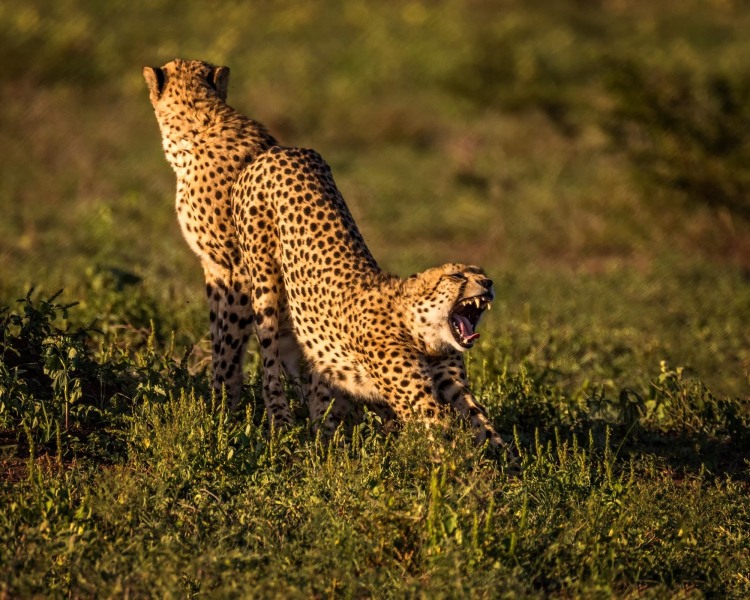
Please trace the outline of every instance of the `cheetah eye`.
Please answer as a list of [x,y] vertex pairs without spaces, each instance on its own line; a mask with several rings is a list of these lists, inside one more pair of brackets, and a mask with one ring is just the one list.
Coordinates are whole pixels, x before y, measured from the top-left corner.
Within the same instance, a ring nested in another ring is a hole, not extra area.
[[448,274],[447,277],[452,280],[459,281],[466,281],[467,279],[466,275],[462,273],[451,273],[453,274]]

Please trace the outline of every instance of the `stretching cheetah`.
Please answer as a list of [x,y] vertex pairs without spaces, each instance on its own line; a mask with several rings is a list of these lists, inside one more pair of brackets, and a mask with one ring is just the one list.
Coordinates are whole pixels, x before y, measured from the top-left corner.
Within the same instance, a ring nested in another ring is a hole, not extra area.
[[[202,263],[210,309],[210,325],[212,342],[213,386],[219,393],[225,385],[230,406],[236,407],[241,394],[243,357],[253,324],[251,281],[240,257],[231,209],[231,189],[239,175],[256,156],[277,143],[262,125],[243,116],[226,104],[229,68],[198,61],[188,61],[176,59],[160,68],[144,67],[143,73],[161,132],[165,154],[177,177],[176,208],[183,235]],[[280,331],[281,354],[285,370],[295,378],[298,373],[300,352],[285,318]]]
[[[449,404],[472,423],[478,443],[488,440],[493,447],[505,446],[469,389],[461,353],[472,346],[479,336],[475,331],[480,318],[494,297],[492,282],[476,267],[448,263],[404,280],[381,271],[369,251],[323,159],[312,150],[276,147],[261,154],[239,177],[234,189],[235,223],[244,260],[253,281],[255,311],[264,369],[264,398],[268,406],[286,406],[280,377],[278,337],[284,290],[297,339],[313,372],[313,387],[327,384],[360,400],[388,405],[401,421],[416,414],[429,422],[437,418],[440,405]],[[312,395],[309,404],[312,419],[321,419],[328,405],[322,393]],[[288,419],[288,408],[279,410],[279,422]],[[336,423],[325,422],[328,429]]]

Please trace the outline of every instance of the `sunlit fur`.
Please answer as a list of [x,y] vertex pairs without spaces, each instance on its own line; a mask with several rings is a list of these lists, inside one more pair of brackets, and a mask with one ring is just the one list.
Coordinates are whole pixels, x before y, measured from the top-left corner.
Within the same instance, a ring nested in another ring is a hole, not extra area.
[[[239,175],[258,154],[275,145],[276,141],[262,125],[240,114],[226,103],[229,68],[203,62],[176,59],[159,68],[144,67],[143,74],[161,134],[165,155],[176,174],[176,211],[184,238],[200,260],[204,271],[211,329],[214,387],[219,395],[225,387],[231,405],[236,406],[240,399],[243,357],[253,327],[252,284],[239,254],[239,246],[232,216],[232,187]],[[284,367],[292,376],[297,376],[300,353],[287,322],[281,328]]]
[[[317,382],[361,399],[384,404],[401,420],[417,416],[428,421],[437,420],[441,405],[449,405],[473,423],[479,443],[488,439],[493,446],[503,443],[469,389],[460,347],[456,344],[450,329],[449,314],[455,302],[485,282],[481,292],[491,294],[491,283],[477,267],[448,264],[404,280],[381,271],[368,249],[323,159],[312,150],[275,147],[259,156],[240,177],[235,187],[236,211],[235,224],[241,243],[242,254],[253,279],[255,309],[264,369],[263,392],[267,405],[280,406],[287,401],[279,378],[278,333],[281,298],[285,296],[297,338]],[[309,406],[312,419],[319,419],[325,414],[329,403],[312,401]]]

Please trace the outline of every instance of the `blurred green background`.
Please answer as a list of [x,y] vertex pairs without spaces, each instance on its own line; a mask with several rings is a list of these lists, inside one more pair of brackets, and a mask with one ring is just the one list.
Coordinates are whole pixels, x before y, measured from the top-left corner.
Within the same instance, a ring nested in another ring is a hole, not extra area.
[[173,209],[174,177],[162,154],[160,137],[141,75],[142,65],[159,66],[174,58],[197,58],[231,67],[229,104],[267,126],[283,144],[314,147],[327,159],[367,241],[384,268],[403,274],[448,260],[483,264],[497,282],[498,306],[487,319],[473,368],[527,368],[537,380],[552,380],[573,395],[647,385],[662,361],[684,367],[720,394],[750,396],[750,76],[750,11],[742,1],[519,0],[294,2],[29,0],[0,6],[0,305],[11,305],[32,286],[46,294],[63,288],[66,301],[80,301],[76,319],[97,319],[104,332],[154,327],[164,340],[174,330],[178,344],[206,346],[207,322],[200,265],[181,238]]

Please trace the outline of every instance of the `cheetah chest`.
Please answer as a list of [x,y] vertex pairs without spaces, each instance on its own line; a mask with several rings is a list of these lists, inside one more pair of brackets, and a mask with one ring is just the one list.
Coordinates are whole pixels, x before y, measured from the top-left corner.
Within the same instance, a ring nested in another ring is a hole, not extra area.
[[200,258],[220,265],[226,268],[231,267],[236,261],[237,252],[231,206],[228,189],[228,185],[222,186],[212,185],[206,181],[207,177],[193,170],[194,174],[178,179],[176,202],[176,211],[183,235],[191,248]]

